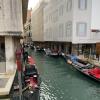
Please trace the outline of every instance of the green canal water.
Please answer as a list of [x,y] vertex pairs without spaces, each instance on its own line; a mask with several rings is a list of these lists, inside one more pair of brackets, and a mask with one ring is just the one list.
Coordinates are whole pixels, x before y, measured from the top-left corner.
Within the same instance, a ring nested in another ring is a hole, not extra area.
[[98,83],[79,72],[71,66],[70,66],[61,58],[55,58],[49,57],[45,55],[38,53],[33,53],[34,57],[36,61],[37,65],[40,75],[41,79],[40,94],[40,100],[100,100],[100,83]]

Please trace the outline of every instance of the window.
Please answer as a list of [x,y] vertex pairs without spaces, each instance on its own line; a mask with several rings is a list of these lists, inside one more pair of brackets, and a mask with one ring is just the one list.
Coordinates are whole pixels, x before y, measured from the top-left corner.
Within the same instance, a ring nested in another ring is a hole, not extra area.
[[48,29],[46,29],[45,34],[47,40],[48,38]]
[[79,0],[79,9],[81,10],[85,10],[87,7],[87,0]]
[[65,28],[66,33],[66,37],[70,37],[72,33],[72,22],[70,21],[68,21],[65,26],[66,30]]
[[72,7],[72,0],[68,0],[66,4],[66,9],[67,13],[69,11],[71,11]]
[[64,9],[63,11],[64,8],[62,4],[59,8],[59,16],[63,16],[63,13]]
[[48,22],[48,16],[46,14],[46,20],[44,21]]
[[55,12],[55,16],[57,22],[58,19],[58,8]]
[[77,36],[81,37],[85,37],[87,33],[87,24],[85,23],[77,23]]
[[58,10],[57,8],[54,12],[53,17],[53,19],[54,17],[53,22],[57,22],[58,18]]
[[50,31],[49,36],[50,41],[52,38],[52,27],[50,27],[49,30]]
[[64,31],[64,26],[65,25],[61,24],[59,26],[59,37],[63,37]]

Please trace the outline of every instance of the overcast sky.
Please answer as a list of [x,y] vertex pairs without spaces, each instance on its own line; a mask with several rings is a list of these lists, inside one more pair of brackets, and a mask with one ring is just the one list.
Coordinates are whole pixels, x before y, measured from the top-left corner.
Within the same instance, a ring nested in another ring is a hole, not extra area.
[[39,1],[40,0],[29,0],[28,7],[28,9],[33,8],[34,8]]

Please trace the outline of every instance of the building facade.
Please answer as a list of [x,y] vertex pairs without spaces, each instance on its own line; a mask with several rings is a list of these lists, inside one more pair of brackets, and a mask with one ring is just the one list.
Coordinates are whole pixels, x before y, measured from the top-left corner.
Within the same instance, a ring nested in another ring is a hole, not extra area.
[[61,0],[50,0],[50,1],[46,7],[44,9],[44,41],[48,41],[49,42],[53,45],[55,44],[58,49],[61,48],[66,52],[70,53],[70,49],[72,52],[81,53],[79,52],[83,53],[85,48],[92,52],[95,52],[95,46],[96,42],[100,42],[100,22],[99,17],[100,19],[100,14],[97,12],[100,8],[99,3],[100,5],[100,0]]
[[25,42],[29,42],[33,40],[32,39],[31,40],[32,36],[31,23],[31,17],[32,9],[31,9],[27,11],[27,16],[26,23],[24,25],[24,32],[25,38]]
[[32,14],[32,20],[31,18],[32,22],[32,42],[33,40],[35,44],[39,46],[43,46],[44,42],[44,17],[43,10],[46,5],[48,1],[49,0],[40,0],[37,6],[33,9]]
[[[0,0],[0,73],[10,72],[14,70],[15,70],[16,65],[15,64],[15,52],[17,47],[19,46],[20,40],[21,35],[23,31],[23,24],[25,20],[26,13],[28,2],[28,0]],[[24,18],[24,21],[23,20]]]
[[40,2],[34,10],[33,8],[32,15],[32,40],[35,41],[41,41],[39,42],[44,41],[43,38],[43,5],[44,5],[42,1],[42,3]]

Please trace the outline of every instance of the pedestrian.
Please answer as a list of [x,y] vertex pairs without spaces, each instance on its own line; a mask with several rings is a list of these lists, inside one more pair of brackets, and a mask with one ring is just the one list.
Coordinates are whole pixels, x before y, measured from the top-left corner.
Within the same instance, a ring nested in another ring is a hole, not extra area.
[[28,62],[28,52],[26,48],[24,48],[23,57],[24,62]]

